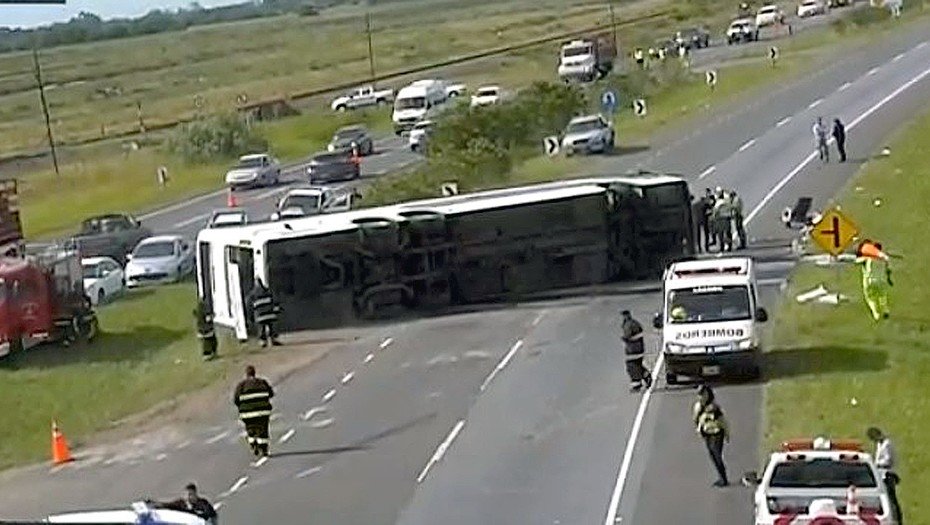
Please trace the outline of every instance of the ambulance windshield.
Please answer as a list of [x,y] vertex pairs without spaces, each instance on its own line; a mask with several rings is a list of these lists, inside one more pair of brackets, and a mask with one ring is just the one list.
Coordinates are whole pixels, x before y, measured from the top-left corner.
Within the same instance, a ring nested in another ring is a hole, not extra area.
[[747,320],[751,319],[751,305],[748,287],[741,285],[733,286],[717,286],[689,288],[669,291],[668,312],[669,323],[676,324]]
[[878,485],[869,465],[865,463],[852,461],[838,461],[828,458],[819,458],[810,460],[789,461],[776,465],[773,471],[770,486],[774,488],[846,488],[852,485],[861,488],[874,488]]

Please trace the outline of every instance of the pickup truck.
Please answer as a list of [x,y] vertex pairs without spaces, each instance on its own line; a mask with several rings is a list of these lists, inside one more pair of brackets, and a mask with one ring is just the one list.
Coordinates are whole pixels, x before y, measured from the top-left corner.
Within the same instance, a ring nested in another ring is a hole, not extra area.
[[364,86],[356,89],[352,92],[338,97],[331,102],[331,108],[335,111],[343,111],[367,106],[387,104],[393,100],[394,94],[392,89],[377,90],[372,86]]
[[107,214],[88,218],[82,222],[80,231],[71,240],[71,244],[80,251],[81,257],[110,257],[122,264],[126,263],[126,255],[130,253],[141,240],[151,236],[152,232],[141,225],[140,221],[127,214]]

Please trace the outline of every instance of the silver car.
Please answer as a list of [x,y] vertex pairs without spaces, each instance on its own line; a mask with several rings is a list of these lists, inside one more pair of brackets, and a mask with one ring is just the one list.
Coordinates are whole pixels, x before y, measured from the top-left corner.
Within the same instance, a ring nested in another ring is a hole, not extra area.
[[573,118],[567,126],[562,139],[562,148],[568,156],[577,153],[587,154],[592,153],[606,153],[612,151],[614,146],[615,134],[610,124],[602,117],[597,114]]
[[351,152],[352,148],[357,146],[358,154],[362,156],[370,155],[374,153],[373,139],[366,128],[362,126],[355,125],[341,128],[337,130],[327,147],[328,152]]
[[147,238],[140,242],[130,255],[125,271],[127,289],[146,285],[181,281],[186,276],[194,270],[194,252],[190,243],[179,235],[161,235]]
[[279,162],[268,154],[254,154],[240,157],[237,165],[227,172],[225,179],[227,185],[232,188],[277,185],[280,179],[281,169]]

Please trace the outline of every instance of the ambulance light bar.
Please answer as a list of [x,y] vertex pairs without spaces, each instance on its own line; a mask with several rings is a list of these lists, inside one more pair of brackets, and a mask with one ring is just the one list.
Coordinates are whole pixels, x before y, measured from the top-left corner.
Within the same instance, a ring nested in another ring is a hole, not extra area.
[[677,278],[694,276],[725,275],[744,275],[748,272],[745,266],[726,266],[724,267],[713,267],[690,269],[675,270],[672,275]]
[[839,440],[830,440],[820,437],[815,439],[795,439],[784,441],[781,445],[781,450],[785,452],[823,450],[847,451],[856,452],[863,452],[864,450],[861,441],[849,439]]

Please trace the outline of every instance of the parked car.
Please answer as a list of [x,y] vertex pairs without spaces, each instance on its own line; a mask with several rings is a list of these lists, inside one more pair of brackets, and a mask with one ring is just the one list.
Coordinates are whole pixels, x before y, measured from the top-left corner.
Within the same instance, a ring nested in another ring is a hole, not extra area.
[[137,244],[141,240],[152,235],[150,230],[142,226],[141,222],[131,215],[125,214],[105,214],[87,218],[82,222],[79,232],[70,239],[70,245],[81,253],[85,257],[93,257],[98,256],[109,257],[122,264],[126,261],[126,256]]
[[359,155],[363,156],[370,155],[374,152],[373,140],[368,131],[364,126],[358,125],[353,125],[340,128],[336,132],[327,147],[328,152],[352,152],[353,146],[357,146]]
[[412,152],[425,152],[428,144],[429,138],[432,134],[435,128],[435,122],[428,120],[424,120],[415,124],[409,133],[408,138],[408,144]]
[[852,5],[853,0],[828,0],[828,7],[831,8],[842,7]]
[[471,97],[470,105],[473,107],[496,104],[500,101],[501,90],[499,86],[482,86],[477,89]]
[[355,179],[360,178],[360,163],[351,156],[349,152],[341,151],[334,152],[325,152],[314,155],[311,159],[307,170],[308,182],[315,183]]
[[131,254],[125,270],[127,288],[134,288],[145,285],[174,282],[178,282],[193,271],[194,263],[194,252],[189,242],[179,235],[160,235],[147,238],[138,244]]
[[118,262],[109,257],[89,257],[81,259],[85,294],[90,298],[92,305],[99,305],[117,296],[124,291],[125,284],[124,271]]
[[448,81],[440,80],[443,84],[446,98],[455,98],[461,96],[465,94],[467,90],[467,86],[462,83],[455,83]]
[[313,187],[295,188],[289,191],[276,205],[276,211],[270,219],[274,220],[310,216],[325,213],[347,211],[351,208],[354,192],[322,186],[311,186]]
[[605,153],[610,151],[614,148],[615,133],[610,124],[601,115],[589,115],[571,119],[565,130],[562,141],[562,148],[569,156],[579,152],[583,154],[594,153]]
[[749,42],[758,40],[759,32],[755,23],[752,19],[746,18],[734,20],[726,31],[726,36],[728,45],[745,42]]
[[207,223],[207,228],[219,228],[221,227],[247,225],[249,221],[247,212],[241,208],[225,208],[227,209],[217,210],[212,213]]
[[755,19],[755,23],[757,27],[763,27],[776,24],[783,24],[785,21],[785,16],[780,7],[774,4],[770,4],[762,7],[758,10]]
[[656,40],[654,44],[649,49],[649,56],[653,59],[661,59],[660,50],[664,50],[666,56],[678,56],[678,43],[673,39],[664,37]]
[[702,27],[690,27],[676,32],[674,39],[678,46],[682,46],[690,50],[695,49],[708,47],[710,42],[710,33]]
[[237,165],[228,171],[225,178],[226,183],[230,188],[276,185],[280,181],[281,169],[279,162],[269,154],[251,154],[240,157]]
[[344,111],[369,106],[387,104],[393,100],[394,94],[392,89],[377,90],[372,86],[364,86],[355,89],[353,92],[338,97],[331,102],[331,108],[335,111]]
[[827,6],[824,0],[805,0],[798,5],[797,12],[798,17],[801,18],[826,14],[828,10]]

